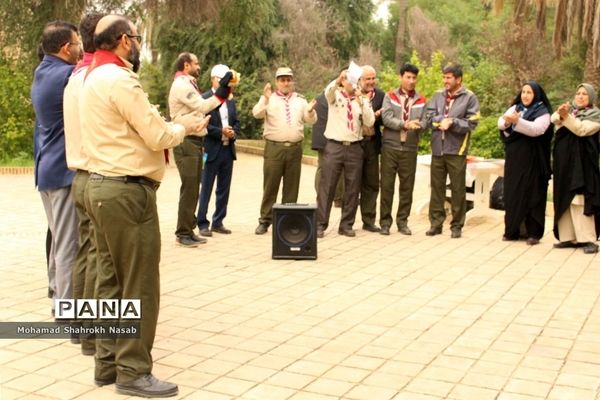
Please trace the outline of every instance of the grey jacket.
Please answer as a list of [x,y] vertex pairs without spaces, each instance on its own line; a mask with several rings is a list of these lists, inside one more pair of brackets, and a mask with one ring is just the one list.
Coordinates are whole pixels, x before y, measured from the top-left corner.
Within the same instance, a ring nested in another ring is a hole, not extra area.
[[431,146],[433,155],[438,156],[446,154],[455,155],[467,155],[470,142],[470,134],[478,124],[480,117],[478,100],[474,93],[462,87],[457,93],[450,109],[447,117],[453,119],[453,123],[447,131],[443,132],[438,129],[440,123],[444,118],[444,111],[447,94],[447,90],[441,90],[435,93],[433,97],[429,102],[426,109],[428,124],[432,129]]
[[400,93],[398,88],[387,93],[384,99],[382,109],[383,132],[382,135],[382,145],[396,150],[417,152],[420,138],[420,133],[424,131],[426,127],[425,98],[419,94],[415,94],[415,99],[410,109],[409,121],[417,119],[421,121],[422,129],[412,130],[407,130],[406,140],[401,142],[400,134],[404,130],[403,109],[400,99]]

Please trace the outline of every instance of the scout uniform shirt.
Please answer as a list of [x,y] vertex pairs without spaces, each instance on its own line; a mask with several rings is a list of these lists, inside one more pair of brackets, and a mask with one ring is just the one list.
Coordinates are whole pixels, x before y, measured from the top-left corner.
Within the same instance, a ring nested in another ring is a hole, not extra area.
[[207,99],[202,98],[201,94],[197,86],[195,78],[190,75],[179,73],[175,77],[170,90],[168,99],[170,116],[173,119],[179,116],[198,111],[205,115],[221,104],[221,100],[214,96]]
[[355,142],[363,139],[362,132],[362,125],[369,126],[373,126],[375,119],[373,111],[370,103],[367,99],[360,97],[348,96],[338,85],[334,79],[326,88],[324,93],[329,105],[327,124],[324,135],[328,139],[340,142]]
[[63,109],[65,133],[65,141],[66,159],[68,168],[72,170],[82,170],[87,171],[89,159],[83,148],[81,133],[79,107],[79,102],[84,82],[84,80],[88,67],[76,69],[70,78],[64,92],[63,105]]
[[89,156],[89,172],[109,176],[142,176],[161,182],[165,171],[164,149],[180,144],[185,136],[185,128],[178,124],[167,123],[154,106],[150,104],[147,94],[143,91],[137,74],[131,70],[131,63],[121,58],[126,67],[121,67],[115,64],[105,64],[95,68],[86,75],[79,109],[81,118],[82,137],[84,150]]
[[304,137],[304,123],[314,124],[317,119],[316,111],[308,112],[308,104],[305,97],[295,92],[291,93],[287,96],[274,91],[268,100],[264,95],[260,97],[259,101],[253,108],[252,112],[254,117],[260,119],[264,118],[264,128],[263,137],[267,140],[278,142],[287,142],[294,143],[302,141]]

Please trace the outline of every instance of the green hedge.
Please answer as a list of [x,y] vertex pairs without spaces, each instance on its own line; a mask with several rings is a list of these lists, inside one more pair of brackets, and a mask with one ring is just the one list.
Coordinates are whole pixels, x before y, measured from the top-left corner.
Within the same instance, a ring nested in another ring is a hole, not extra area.
[[33,77],[28,73],[11,66],[0,60],[0,161],[4,164],[14,159],[23,160],[25,164],[33,158],[33,141],[34,113],[30,98],[30,90]]

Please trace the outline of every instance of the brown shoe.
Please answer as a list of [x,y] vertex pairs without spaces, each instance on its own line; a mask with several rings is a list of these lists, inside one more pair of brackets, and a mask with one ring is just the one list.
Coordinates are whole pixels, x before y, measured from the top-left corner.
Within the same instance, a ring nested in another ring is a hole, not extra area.
[[338,230],[338,234],[341,235],[349,237],[355,237],[356,235],[355,231],[352,229],[347,229],[339,228]]
[[200,235],[204,237],[212,237],[212,231],[207,228],[200,228],[199,231]]
[[451,238],[461,238],[462,234],[462,230],[459,228],[454,228],[452,229],[451,230]]
[[599,247],[597,244],[590,242],[586,244],[585,244],[583,248],[584,253],[587,254],[593,254],[598,253]]
[[231,234],[232,232],[230,229],[226,228],[223,226],[219,226],[217,227],[212,227],[210,231],[222,234]]
[[561,242],[553,244],[553,248],[559,249],[570,248],[575,248],[580,247],[579,244],[571,241],[563,241],[565,242]]
[[531,237],[527,239],[526,243],[531,246],[539,244],[539,239],[532,237]]
[[431,227],[425,234],[428,236],[434,236],[442,233],[442,228],[440,227]]

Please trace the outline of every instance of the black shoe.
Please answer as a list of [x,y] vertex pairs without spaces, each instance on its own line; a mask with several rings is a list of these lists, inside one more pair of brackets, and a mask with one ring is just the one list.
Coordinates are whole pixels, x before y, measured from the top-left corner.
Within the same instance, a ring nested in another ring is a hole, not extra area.
[[268,232],[269,224],[265,223],[260,223],[256,229],[255,230],[255,234],[258,235],[262,235]]
[[381,231],[381,229],[375,225],[373,224],[363,224],[362,229],[366,231],[377,233]]
[[460,228],[454,228],[452,229],[451,230],[451,238],[461,238],[462,234],[462,232]]
[[190,237],[193,241],[198,243],[199,244],[203,244],[207,243],[207,240],[203,238],[200,237],[194,233],[193,232],[190,236]]
[[575,248],[580,247],[579,244],[571,241],[563,241],[565,242],[561,242],[553,244],[553,248],[561,249],[568,248]]
[[599,247],[597,244],[590,242],[583,246],[583,250],[585,254],[593,254],[598,253]]
[[379,233],[382,235],[390,235],[390,230],[389,226],[382,225]]
[[539,239],[532,237],[531,237],[527,239],[526,243],[531,246],[539,244]]
[[433,236],[438,235],[442,233],[442,228],[440,227],[431,227],[425,234],[428,236]]
[[412,231],[408,228],[408,226],[404,224],[405,225],[398,225],[398,232],[404,235],[412,235]]
[[200,228],[199,231],[200,235],[204,237],[212,237],[212,231],[207,228]]
[[148,374],[129,382],[125,383],[116,383],[116,389],[117,393],[121,394],[144,397],[150,398],[161,397],[170,397],[178,394],[178,386],[172,383],[158,380],[152,374]]
[[232,232],[230,229],[226,228],[222,225],[220,226],[211,228],[211,231],[214,232],[222,234],[231,234]]
[[96,351],[95,347],[82,347],[81,350],[82,354],[87,356],[91,356],[95,355]]
[[324,230],[321,228],[317,228],[316,233],[317,238],[323,238],[324,236]]
[[197,247],[199,243],[193,240],[192,238],[188,237],[177,237],[176,239],[176,243],[177,245],[182,247],[193,248]]
[[347,229],[339,228],[338,230],[338,234],[341,235],[349,237],[355,237],[356,235],[355,231],[352,229]]
[[116,375],[113,376],[108,378],[95,378],[94,380],[94,384],[99,387],[110,385],[116,383]]

